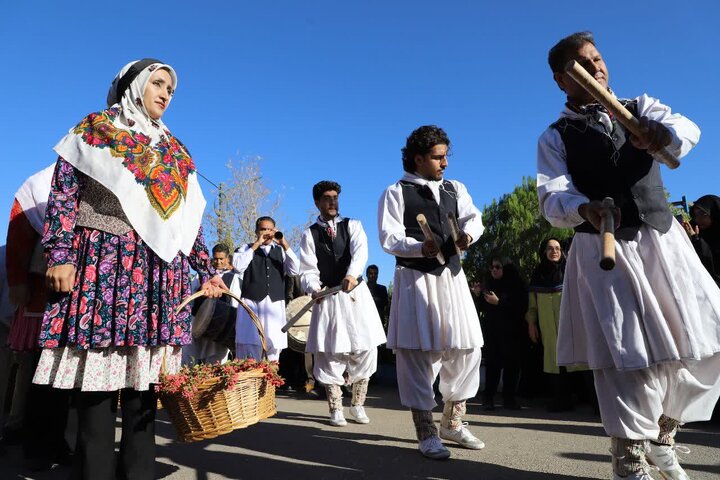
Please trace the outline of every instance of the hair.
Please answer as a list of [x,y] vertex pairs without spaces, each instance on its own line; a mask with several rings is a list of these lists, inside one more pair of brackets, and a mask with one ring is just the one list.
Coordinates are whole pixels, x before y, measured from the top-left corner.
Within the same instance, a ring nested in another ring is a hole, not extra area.
[[316,201],[322,197],[325,192],[330,191],[336,191],[338,195],[341,193],[341,186],[337,182],[326,180],[324,180],[319,182],[314,185],[312,190],[313,198]]
[[415,155],[426,155],[435,145],[447,145],[449,150],[451,143],[445,131],[441,128],[434,125],[420,126],[407,137],[405,147],[401,149],[402,155],[403,169],[407,172],[412,173],[416,172]]
[[562,39],[550,49],[548,56],[548,63],[553,73],[564,71],[565,66],[570,59],[575,55],[582,46],[588,43],[596,45],[592,32],[588,31],[574,33]]
[[[503,274],[500,282],[501,282],[507,285],[512,285],[516,287],[525,288],[525,283],[517,267],[510,258],[497,254],[490,255],[490,266],[494,263],[500,263],[503,268]],[[490,285],[497,281],[488,273],[487,276],[486,285]]]
[[372,269],[379,273],[379,269],[377,265],[373,264],[370,264],[366,269],[366,273]]
[[272,217],[268,216],[261,216],[256,220],[255,225],[255,232],[259,231],[260,225],[261,222],[265,221],[269,221],[274,225],[272,226],[277,226],[275,221]]
[[230,256],[230,250],[229,248],[226,244],[222,243],[218,243],[220,244],[216,244],[212,249],[212,254],[219,253],[224,253],[228,256]]

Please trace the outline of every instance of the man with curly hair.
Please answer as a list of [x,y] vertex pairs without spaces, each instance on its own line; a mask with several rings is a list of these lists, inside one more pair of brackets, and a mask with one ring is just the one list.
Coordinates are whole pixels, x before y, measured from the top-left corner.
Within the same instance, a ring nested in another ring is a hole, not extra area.
[[363,407],[370,377],[377,369],[377,346],[386,342],[384,330],[372,297],[366,283],[358,283],[358,278],[362,273],[368,259],[367,238],[360,221],[339,216],[339,203],[340,185],[332,181],[322,181],[313,186],[313,197],[320,214],[315,223],[302,233],[300,255],[301,284],[304,290],[315,296],[323,289],[342,285],[342,292],[320,299],[313,309],[306,347],[306,352],[314,354],[314,378],[326,386],[331,425],[344,427],[347,423],[343,412],[341,387],[346,383],[343,374],[347,371],[348,380],[352,385],[351,417],[358,423],[365,424],[370,421]]
[[[397,257],[388,331],[388,347],[395,350],[399,391],[402,404],[411,409],[421,454],[432,459],[447,459],[451,454],[439,438],[455,442],[468,449],[481,449],[485,444],[473,435],[462,421],[466,400],[475,396],[479,386],[479,371],[483,341],[479,320],[457,250],[466,250],[483,232],[481,213],[474,205],[466,187],[458,181],[444,179],[444,172],[448,165],[449,137],[438,126],[422,126],[411,133],[402,152],[404,177],[386,189],[379,202],[378,225],[380,241],[384,250]],[[444,406],[439,434],[433,421],[432,410],[436,405],[433,384],[438,375]],[[435,238],[425,238],[415,218],[423,213]],[[457,240],[453,240],[448,217],[451,212],[458,221],[460,230]],[[438,260],[438,253],[442,253],[444,264]]]

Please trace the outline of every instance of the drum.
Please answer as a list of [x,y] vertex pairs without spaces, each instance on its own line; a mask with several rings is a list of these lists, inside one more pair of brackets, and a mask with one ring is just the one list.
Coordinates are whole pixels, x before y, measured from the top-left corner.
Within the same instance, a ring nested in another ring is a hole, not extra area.
[[[293,350],[300,353],[304,353],[307,341],[309,328],[311,323],[312,309],[310,309],[287,331],[288,339],[288,346]],[[289,322],[297,313],[311,301],[311,296],[305,295],[294,299],[286,306],[286,318]]]
[[235,330],[237,313],[237,309],[231,305],[229,301],[224,298],[214,298],[200,297],[194,301],[192,312],[194,316],[192,327],[192,336],[195,338],[206,338],[219,343],[230,349],[234,349],[235,345]]

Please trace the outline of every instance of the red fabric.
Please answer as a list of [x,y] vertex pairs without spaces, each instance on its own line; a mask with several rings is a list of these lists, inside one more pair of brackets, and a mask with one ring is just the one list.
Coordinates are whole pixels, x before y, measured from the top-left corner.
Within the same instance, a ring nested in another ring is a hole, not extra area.
[[8,229],[6,253],[7,276],[9,288],[25,285],[30,295],[27,305],[18,305],[18,307],[24,307],[25,313],[43,314],[47,299],[47,291],[44,276],[29,271],[35,246],[40,241],[40,237],[30,224],[17,199],[13,202]]

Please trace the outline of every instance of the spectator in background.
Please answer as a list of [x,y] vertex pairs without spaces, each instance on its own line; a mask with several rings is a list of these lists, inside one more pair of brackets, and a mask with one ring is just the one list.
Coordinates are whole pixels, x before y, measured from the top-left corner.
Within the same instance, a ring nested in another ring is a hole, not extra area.
[[494,256],[491,261],[490,273],[485,283],[486,288],[478,305],[484,314],[485,338],[484,353],[487,360],[486,367],[486,383],[483,399],[484,410],[495,410],[494,400],[502,371],[503,389],[503,407],[516,411],[521,408],[515,397],[520,371],[521,349],[526,336],[524,318],[528,304],[527,289],[516,268],[509,260]]
[[713,195],[706,195],[701,197],[692,205],[691,212],[692,222],[683,222],[683,226],[688,234],[695,249],[703,264],[716,282],[720,287],[720,197]]
[[388,292],[386,286],[377,283],[379,272],[377,265],[372,264],[367,267],[366,272],[367,284],[370,291],[379,314],[384,326],[387,327],[387,320],[386,311],[388,303]]
[[553,398],[548,407],[548,411],[557,412],[572,410],[573,404],[567,367],[558,367],[557,360],[557,337],[559,321],[560,303],[562,293],[565,264],[565,257],[559,239],[550,237],[541,243],[539,254],[540,262],[533,272],[529,288],[529,299],[528,308],[525,318],[528,325],[528,333],[531,341],[536,344],[541,343],[544,351],[543,366],[543,371],[550,375]]

